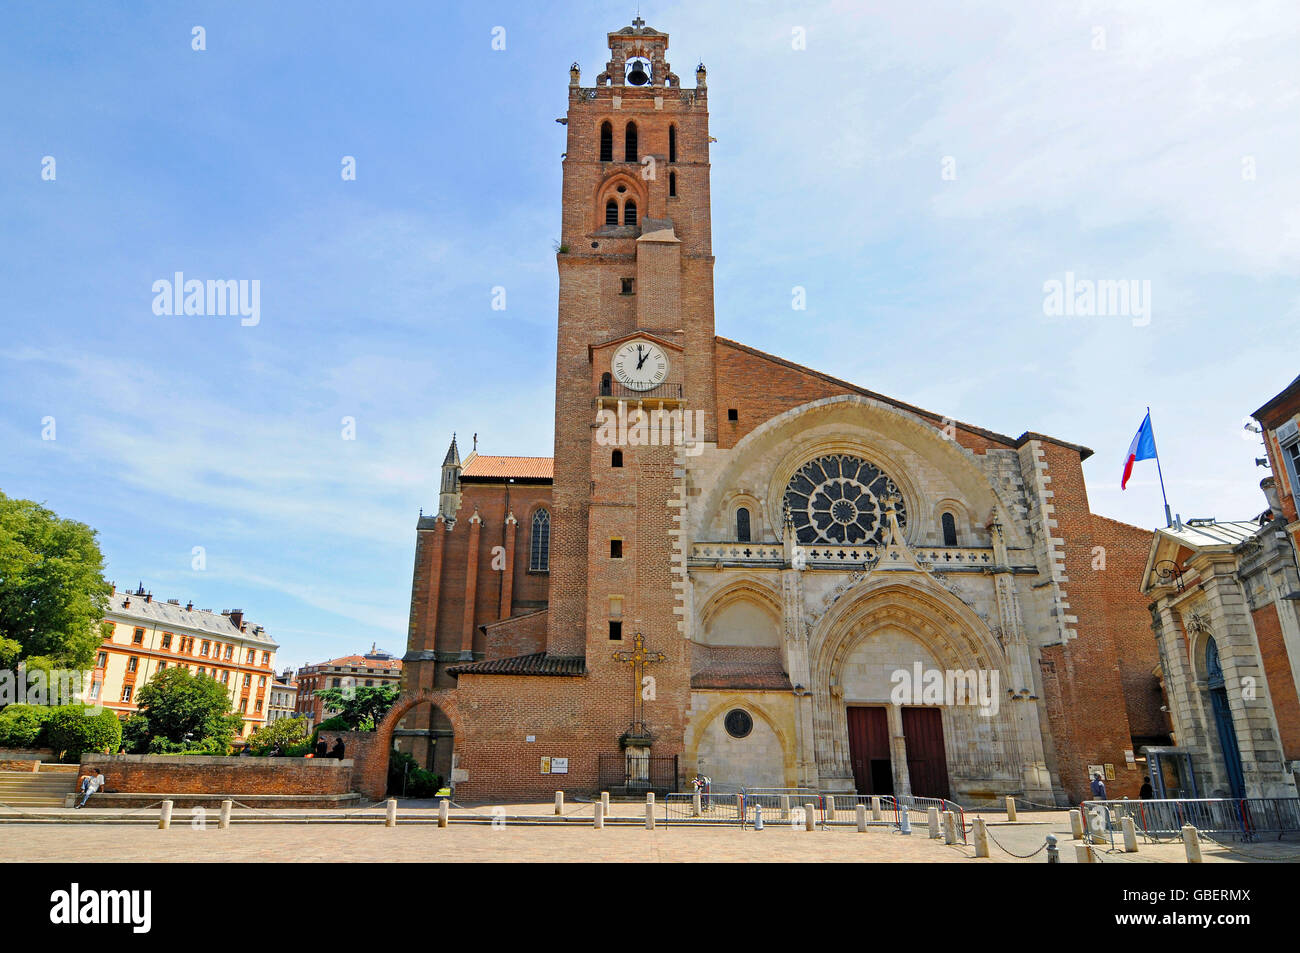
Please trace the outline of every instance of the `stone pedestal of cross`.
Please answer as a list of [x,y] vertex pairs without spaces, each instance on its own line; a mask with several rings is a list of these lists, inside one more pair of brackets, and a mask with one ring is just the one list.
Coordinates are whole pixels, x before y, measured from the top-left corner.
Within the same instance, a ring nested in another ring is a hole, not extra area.
[[648,736],[643,716],[644,678],[644,668],[646,664],[667,661],[667,656],[660,652],[649,652],[645,650],[643,637],[639,632],[634,635],[634,648],[632,652],[622,651],[614,653],[613,658],[618,661],[631,664],[633,669],[633,722],[630,734],[635,737],[643,738]]

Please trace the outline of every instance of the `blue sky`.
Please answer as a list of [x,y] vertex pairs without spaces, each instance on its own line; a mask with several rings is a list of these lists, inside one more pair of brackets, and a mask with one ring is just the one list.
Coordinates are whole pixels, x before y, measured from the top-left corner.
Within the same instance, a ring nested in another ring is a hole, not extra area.
[[[417,512],[436,507],[438,467],[453,429],[488,453],[551,454],[559,197],[569,63],[577,59],[589,84],[606,62],[605,33],[630,23],[636,4],[13,3],[0,12],[0,279],[5,294],[0,357],[0,491],[40,501],[99,530],[110,578],[212,609],[240,607],[281,642],[280,662],[293,665],[379,646],[403,652]],[[689,86],[697,61],[709,66],[717,333],[1001,433],[1045,432],[1095,449],[1085,468],[1094,511],[1146,526],[1163,522],[1154,467],[1142,463],[1127,491],[1118,490],[1122,457],[1149,403],[1172,507],[1186,517],[1248,518],[1262,509],[1258,440],[1242,430],[1243,418],[1300,373],[1300,176],[1300,14],[1292,3],[744,3],[642,3],[647,24],[671,34],[669,61]],[[154,315],[152,284],[174,274],[261,281],[261,318]],[[1151,319],[1044,315],[1044,282],[1076,278],[1150,281]],[[356,181],[340,177],[343,156],[356,157]],[[506,310],[491,310],[492,287],[506,288]],[[791,309],[793,287],[806,288],[807,310]],[[342,417],[354,417],[356,440],[342,439]],[[206,50],[191,49],[194,26],[204,27]],[[205,548],[206,569],[192,569],[194,546]]]

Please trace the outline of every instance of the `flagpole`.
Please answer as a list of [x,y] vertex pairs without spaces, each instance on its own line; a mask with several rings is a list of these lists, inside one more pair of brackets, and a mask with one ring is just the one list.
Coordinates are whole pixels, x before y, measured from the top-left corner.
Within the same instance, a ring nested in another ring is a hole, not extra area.
[[[1173,525],[1170,508],[1167,499],[1158,452],[1158,448],[1155,451],[1155,457],[1164,506],[1167,527]],[[1151,430],[1153,449],[1155,449],[1154,427]],[[1150,408],[1148,405],[1147,410],[1148,421],[1150,416]]]

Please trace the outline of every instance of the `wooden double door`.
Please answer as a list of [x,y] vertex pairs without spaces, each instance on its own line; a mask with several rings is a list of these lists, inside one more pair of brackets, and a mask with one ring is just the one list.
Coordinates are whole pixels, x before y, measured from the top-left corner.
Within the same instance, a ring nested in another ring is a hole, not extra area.
[[[857,793],[867,795],[890,795],[895,793],[888,712],[886,707],[855,707],[847,709],[851,761]],[[912,795],[920,797],[947,798],[949,790],[941,711],[934,707],[915,706],[901,708],[902,726],[907,751],[908,775]]]

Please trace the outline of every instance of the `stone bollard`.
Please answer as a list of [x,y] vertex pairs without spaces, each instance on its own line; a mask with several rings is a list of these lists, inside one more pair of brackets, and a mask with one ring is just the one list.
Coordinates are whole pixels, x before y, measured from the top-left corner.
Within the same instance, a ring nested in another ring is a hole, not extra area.
[[1076,858],[1076,863],[1096,863],[1092,846],[1086,843],[1075,844]]
[[1015,802],[1015,798],[1011,796],[1006,796],[1006,806],[1007,820],[1013,822],[1018,820],[1017,809]]
[[911,836],[912,830],[909,812],[905,805],[901,810],[901,817],[899,831],[900,835]]
[[600,799],[606,813],[608,815],[610,803],[610,797],[608,792],[601,792]]
[[385,827],[395,827],[397,822],[397,800],[391,798],[386,801],[386,812]]
[[872,796],[871,801],[872,821],[878,821],[883,820],[881,801],[880,796]]
[[936,839],[940,837],[940,824],[938,807],[930,807],[927,812],[928,828],[928,836],[932,839]]
[[645,829],[650,830],[655,830],[654,805],[652,800],[647,800],[645,807]]
[[789,819],[790,811],[791,804],[789,795],[780,795],[780,808],[783,818]]
[[594,806],[594,810],[593,823],[594,829],[603,829],[605,820],[605,805],[598,801]]
[[867,829],[867,821],[866,806],[859,803],[856,807],[856,823],[858,832],[865,832]]
[[554,811],[555,815],[559,816],[563,814],[564,800],[564,795],[563,791],[555,791],[555,807]]
[[804,804],[805,816],[805,831],[815,831],[816,811],[815,805],[811,802]]
[[956,820],[955,813],[950,811],[943,812],[943,820],[944,842],[947,846],[957,843],[955,824]]
[[833,821],[835,817],[835,801],[834,796],[828,794],[825,798],[825,816],[827,822]]
[[158,828],[161,830],[169,829],[171,821],[173,806],[173,801],[169,800],[165,800],[161,802]]
[[1084,826],[1081,812],[1078,809],[1069,811],[1069,818],[1073,840],[1081,840],[1084,836]]
[[702,795],[697,791],[692,796],[692,817],[700,817],[702,814]]
[[438,828],[447,828],[449,821],[449,802],[446,798],[439,802],[439,809]]
[[227,829],[229,826],[233,804],[232,800],[222,800],[218,825],[219,829]]
[[761,803],[755,805],[755,815],[754,830],[763,830],[764,826]]
[[1102,821],[1102,815],[1095,811],[1090,810],[1085,812],[1083,817],[1086,833],[1086,838],[1090,843],[1099,845],[1107,843],[1107,835],[1102,831],[1106,828]]
[[1202,863],[1202,857],[1198,831],[1194,826],[1187,824],[1182,827],[1182,837],[1184,841],[1187,863]]
[[977,817],[973,822],[973,834],[975,857],[989,857],[990,853],[987,828],[984,818]]
[[1045,837],[1047,861],[1050,865],[1060,863],[1057,839],[1053,834],[1049,834]]
[[1121,824],[1123,832],[1124,851],[1130,853],[1138,851],[1138,847],[1135,824],[1132,818],[1128,817],[1121,818]]
[[655,795],[653,791],[649,791],[646,795],[646,805],[655,805]]

